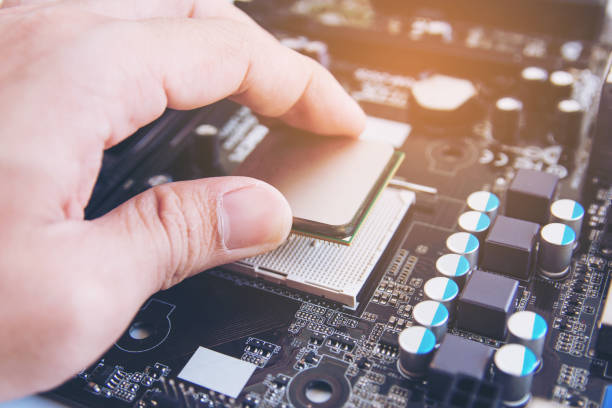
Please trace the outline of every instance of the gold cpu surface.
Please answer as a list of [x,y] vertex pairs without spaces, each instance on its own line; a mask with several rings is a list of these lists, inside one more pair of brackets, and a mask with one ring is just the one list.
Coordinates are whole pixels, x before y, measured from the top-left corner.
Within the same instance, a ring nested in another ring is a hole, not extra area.
[[388,144],[349,138],[321,136],[298,132],[288,134],[267,136],[234,172],[233,175],[254,177],[273,185],[286,197],[293,211],[293,231],[346,245],[350,244],[353,238],[378,196],[397,169],[403,158],[403,154],[397,152]]

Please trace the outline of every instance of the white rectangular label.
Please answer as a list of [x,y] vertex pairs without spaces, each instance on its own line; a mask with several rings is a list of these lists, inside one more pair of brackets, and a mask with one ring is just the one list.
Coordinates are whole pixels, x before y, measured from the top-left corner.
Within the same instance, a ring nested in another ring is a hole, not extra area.
[[182,379],[217,392],[224,394],[233,398],[237,398],[244,387],[257,367],[256,365],[203,347],[198,348],[179,374],[178,378]]

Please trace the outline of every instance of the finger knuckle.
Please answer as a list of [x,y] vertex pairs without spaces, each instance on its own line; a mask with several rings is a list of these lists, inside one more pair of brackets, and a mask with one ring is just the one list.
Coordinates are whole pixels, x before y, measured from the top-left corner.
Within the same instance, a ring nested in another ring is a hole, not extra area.
[[153,188],[149,194],[148,203],[141,202],[137,207],[139,218],[153,239],[157,241],[156,246],[166,247],[157,253],[165,254],[165,259],[158,263],[162,267],[161,280],[163,287],[169,287],[186,277],[210,251],[214,240],[212,215],[216,213],[216,209],[211,207],[207,201],[197,196],[184,197],[177,191],[175,186],[170,184]]

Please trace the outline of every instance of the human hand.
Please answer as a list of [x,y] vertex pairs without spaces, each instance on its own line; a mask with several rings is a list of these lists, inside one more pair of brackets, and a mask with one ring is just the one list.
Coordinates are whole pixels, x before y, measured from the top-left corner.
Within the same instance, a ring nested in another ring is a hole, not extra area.
[[312,61],[283,47],[237,9],[222,0],[5,0],[0,13],[0,173],[2,180],[0,187],[0,401],[57,385],[94,361],[124,330],[143,302],[152,294],[204,269],[273,249],[283,241],[291,228],[291,212],[284,198],[272,187],[248,178],[217,178],[162,185],[135,197],[100,219],[84,222],[83,213],[100,167],[103,152],[161,114],[167,106],[178,109],[196,108],[229,96],[255,111],[319,133],[357,135],[364,125],[364,114],[328,72]]

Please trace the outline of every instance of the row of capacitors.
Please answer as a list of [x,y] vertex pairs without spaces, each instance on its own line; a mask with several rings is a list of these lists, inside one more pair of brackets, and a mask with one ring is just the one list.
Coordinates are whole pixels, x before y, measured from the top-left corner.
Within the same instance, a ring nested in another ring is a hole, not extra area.
[[[507,343],[495,351],[493,358],[493,380],[503,387],[502,397],[505,403],[510,406],[519,406],[525,404],[530,398],[530,392],[534,375],[538,370],[542,362],[542,353],[548,328],[545,320],[537,313],[530,311],[519,311],[510,316],[507,323],[508,329]],[[399,334],[400,357],[398,361],[398,368],[401,373],[410,378],[417,378],[425,376],[437,349],[441,348],[441,341],[437,337],[443,337],[448,323],[449,317],[447,309],[438,302],[427,300],[418,304],[419,308],[413,319],[429,321],[429,327],[416,325],[405,329]]]
[[[450,253],[440,256],[436,262],[437,276],[427,281],[424,286],[424,294],[428,298],[413,307],[413,319],[417,325],[404,330],[399,334],[400,356],[397,367],[405,376],[416,377],[423,376],[427,371],[434,355],[442,343],[456,306],[455,301],[478,264],[480,243],[485,237],[492,221],[496,218],[500,203],[499,198],[490,192],[480,191],[469,195],[467,203],[470,210],[459,217],[458,224],[463,231],[450,235],[446,244]],[[533,311],[518,311],[505,320],[506,344],[496,351],[493,358],[494,380],[503,386],[503,400],[511,405],[522,405],[529,400],[533,375],[541,364],[547,328],[546,320]],[[554,221],[540,230],[540,271],[547,276],[567,270],[580,230],[584,212],[581,205],[572,200],[556,200],[550,207],[550,218]]]
[[575,80],[572,74],[566,71],[555,71],[551,73],[540,67],[526,67],[521,72],[520,80],[522,89],[521,96],[507,96],[499,98],[494,105],[491,117],[492,133],[494,138],[502,143],[513,144],[517,142],[524,123],[527,110],[541,119],[540,111],[554,109],[555,121],[555,139],[558,143],[571,147],[576,147],[579,143],[579,136],[584,114],[584,110],[580,103],[572,98]]
[[[502,397],[506,404],[515,406],[522,405],[529,400],[533,377],[541,364],[547,329],[546,321],[537,313],[530,311],[520,311],[511,315],[507,322],[507,343],[496,351],[493,357],[494,378],[503,388]],[[426,374],[437,349],[444,346],[443,340],[452,317],[453,305],[448,306],[437,300],[428,299],[420,302],[413,308],[413,320],[418,324],[403,330],[399,335],[398,342],[400,349],[398,364],[399,371],[408,377],[421,377]],[[446,277],[454,274],[461,280],[466,279],[471,274],[471,268],[466,258],[455,253],[441,256],[436,263],[437,271],[446,276],[436,277],[429,281],[440,282],[440,278],[446,281],[449,293],[456,294],[458,284]],[[427,292],[436,298],[447,297],[445,293],[434,285]],[[458,354],[463,350],[457,350]]]
[[[569,271],[573,252],[577,248],[584,215],[584,209],[580,203],[570,199],[561,199],[553,202],[550,206],[549,223],[540,228],[537,263],[539,273],[548,278],[556,279],[565,277]],[[462,232],[458,232],[449,236],[446,242],[447,251],[465,256],[472,268],[478,266],[480,247],[480,242],[486,242],[485,251],[492,252],[496,249],[491,241],[486,239],[489,230],[496,218],[500,203],[498,198],[495,194],[485,191],[479,191],[471,194],[467,199],[467,203],[470,210],[460,215],[458,219],[458,225]]]

